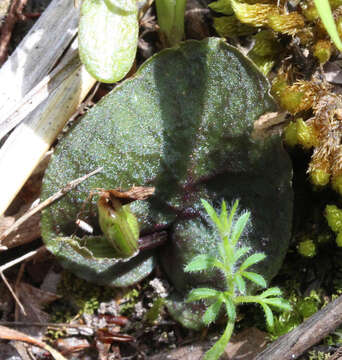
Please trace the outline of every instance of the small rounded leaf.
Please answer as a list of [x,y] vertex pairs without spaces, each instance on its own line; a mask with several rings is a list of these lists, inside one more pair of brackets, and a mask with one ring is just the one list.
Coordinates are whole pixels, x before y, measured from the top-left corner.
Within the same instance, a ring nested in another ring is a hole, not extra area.
[[138,29],[137,8],[134,12],[124,13],[117,11],[113,11],[101,0],[84,0],[82,4],[80,21],[79,26],[79,47],[80,57],[88,72],[98,80],[107,83],[112,83],[121,80],[128,72],[132,66],[136,53],[138,38]]
[[135,12],[137,8],[137,1],[133,0],[104,0],[105,3],[110,10],[114,11],[131,12]]

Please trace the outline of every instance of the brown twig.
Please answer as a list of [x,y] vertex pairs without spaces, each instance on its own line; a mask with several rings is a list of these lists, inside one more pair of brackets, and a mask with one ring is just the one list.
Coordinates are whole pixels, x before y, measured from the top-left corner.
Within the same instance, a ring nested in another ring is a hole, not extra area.
[[[24,273],[26,262],[22,262],[24,263],[21,263],[20,268],[18,272],[16,280],[14,289],[16,294],[18,293],[18,289],[20,284],[20,282]],[[16,322],[19,318],[19,307],[17,302],[15,307],[14,318]]]
[[38,249],[30,252],[18,258],[4,264],[4,265],[0,266],[0,275],[5,284],[9,290],[20,309],[26,317],[26,313],[24,308],[16,294],[7,280],[4,274],[4,271],[17,264],[23,261],[28,261],[26,260],[30,259],[40,252],[42,248],[46,247],[42,247]]
[[291,360],[296,359],[308,349],[320,341],[326,336],[337,328],[342,322],[342,295],[334,301],[330,303],[322,309],[309,318],[303,323],[289,333],[280,337],[277,341],[274,342],[262,352],[256,356],[254,360]]
[[47,199],[27,212],[21,217],[11,226],[5,231],[0,235],[0,245],[3,240],[10,234],[14,231],[22,224],[31,217],[31,216],[40,211],[52,203],[56,200],[60,198],[73,189],[85,180],[101,171],[104,167],[101,167],[79,178],[74,180],[69,183],[63,188]]
[[0,325],[7,326],[17,326],[30,327],[32,326],[41,327],[66,328],[74,328],[82,330],[83,329],[87,329],[92,328],[90,329],[95,329],[95,326],[78,324],[58,323],[52,323],[48,322],[44,323],[38,322],[32,322],[12,321],[14,322],[6,321],[0,321]]
[[68,360],[57,351],[47,344],[23,333],[3,326],[0,326],[0,339],[13,340],[22,341],[42,348],[50,352],[51,355],[57,360]]
[[7,16],[5,22],[1,28],[0,43],[0,67],[7,58],[8,48],[12,34],[13,29],[18,19],[18,14],[22,13],[23,8],[26,4],[27,0],[12,0],[12,2]]

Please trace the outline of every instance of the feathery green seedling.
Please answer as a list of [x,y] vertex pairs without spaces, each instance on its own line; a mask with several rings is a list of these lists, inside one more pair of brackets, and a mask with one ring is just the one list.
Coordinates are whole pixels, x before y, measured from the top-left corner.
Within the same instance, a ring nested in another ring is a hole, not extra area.
[[218,244],[219,258],[204,254],[199,255],[193,258],[186,267],[184,271],[191,272],[195,272],[209,270],[215,268],[224,274],[226,289],[225,291],[221,291],[210,288],[199,288],[191,290],[188,297],[187,302],[197,301],[207,299],[211,304],[203,314],[203,322],[207,325],[215,321],[223,305],[227,314],[227,323],[223,334],[210,350],[205,355],[204,360],[217,360],[223,352],[230,339],[233,332],[236,319],[236,309],[239,304],[246,303],[255,303],[260,304],[265,313],[267,325],[272,328],[274,324],[273,314],[270,305],[281,310],[289,310],[292,308],[287,301],[282,298],[280,289],[276,287],[269,288],[258,295],[248,295],[246,291],[246,279],[263,288],[267,287],[266,281],[263,276],[255,272],[248,271],[250,267],[262,261],[266,256],[262,253],[255,253],[249,256],[240,264],[242,258],[246,255],[251,252],[251,248],[238,242],[248,222],[250,216],[250,212],[244,212],[235,220],[238,206],[238,199],[234,204],[229,214],[228,213],[225,201],[222,202],[221,214],[216,213],[212,206],[206,201],[202,200],[203,205],[210,218],[216,227],[222,241]]

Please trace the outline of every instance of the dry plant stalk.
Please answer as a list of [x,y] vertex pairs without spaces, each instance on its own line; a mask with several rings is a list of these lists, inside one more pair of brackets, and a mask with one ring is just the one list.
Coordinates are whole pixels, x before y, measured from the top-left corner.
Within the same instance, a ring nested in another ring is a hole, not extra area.
[[8,328],[0,325],[0,339],[11,340],[23,341],[42,348],[48,351],[53,356],[55,360],[68,360],[63,356],[56,350],[47,344],[34,338],[23,333],[19,331]]
[[31,174],[53,142],[68,120],[77,109],[96,82],[88,73],[82,65],[75,64],[75,68],[71,75],[67,77],[59,87],[50,93],[48,99],[40,105],[27,117],[23,123],[14,130],[0,150],[0,172],[2,175],[0,179],[0,187],[7,190],[1,192],[0,199],[0,216],[5,211]]
[[78,25],[78,11],[70,0],[52,0],[50,4],[12,54],[0,70],[0,123],[12,112],[12,108],[36,85],[49,73],[65,51],[76,34]]
[[[68,192],[90,177],[100,172],[103,168],[101,167],[81,177],[70,182],[66,186],[38,205],[31,209],[27,212],[21,217],[10,227],[4,232],[0,236],[0,243],[9,235],[32,216],[46,207],[56,200],[63,196]],[[1,272],[1,266],[0,269]]]

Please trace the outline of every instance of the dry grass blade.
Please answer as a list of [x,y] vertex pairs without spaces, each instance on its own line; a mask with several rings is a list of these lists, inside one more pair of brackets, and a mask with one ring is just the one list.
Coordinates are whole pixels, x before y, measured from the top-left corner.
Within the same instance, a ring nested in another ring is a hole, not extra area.
[[45,246],[42,247],[36,250],[30,252],[1,266],[0,267],[0,276],[12,295],[14,299],[18,305],[21,311],[25,316],[26,314],[25,310],[24,308],[11,286],[7,280],[4,274],[4,271],[17,264],[23,261],[30,259],[36,255],[41,251],[45,249]]
[[10,340],[23,341],[42,348],[46,350],[57,360],[68,360],[63,356],[57,351],[50,346],[41,341],[38,340],[23,333],[19,331],[8,328],[0,325],[0,339]]
[[52,203],[56,200],[63,196],[68,192],[73,189],[77,186],[82,182],[101,171],[103,168],[101,167],[79,178],[72,181],[59,191],[35,207],[31,209],[21,217],[10,227],[0,236],[0,243],[10,234],[14,231],[22,224],[31,217],[31,216],[40,211]]
[[59,65],[48,75],[43,78],[22,100],[16,103],[11,113],[0,121],[0,140],[10,131],[16,126],[32,111],[47,98],[49,94],[60,86],[71,74],[80,63],[78,56],[78,52],[77,39],[71,44],[71,49],[66,54]]

